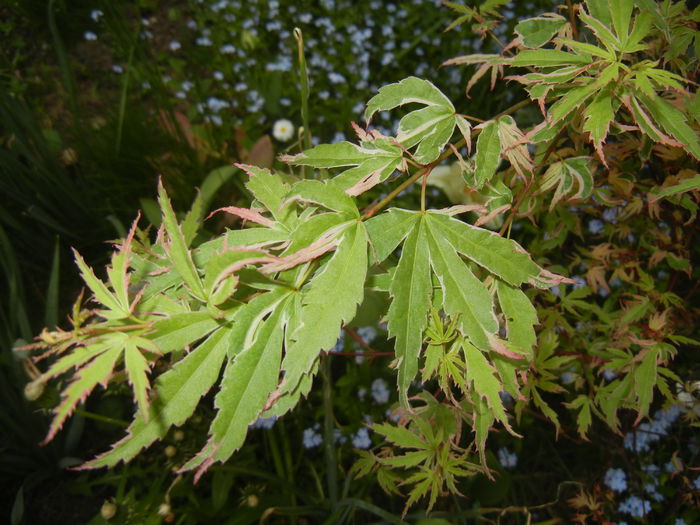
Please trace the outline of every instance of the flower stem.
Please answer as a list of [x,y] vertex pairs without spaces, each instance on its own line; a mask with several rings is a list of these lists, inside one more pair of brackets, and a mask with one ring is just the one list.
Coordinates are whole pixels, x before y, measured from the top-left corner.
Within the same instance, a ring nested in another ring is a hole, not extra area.
[[334,445],[334,423],[333,400],[333,388],[331,372],[331,354],[321,355],[321,361],[323,389],[324,427],[323,426],[324,442],[323,441],[326,466],[326,477],[328,488],[328,492],[331,509],[336,508],[338,498],[337,464],[336,451]]

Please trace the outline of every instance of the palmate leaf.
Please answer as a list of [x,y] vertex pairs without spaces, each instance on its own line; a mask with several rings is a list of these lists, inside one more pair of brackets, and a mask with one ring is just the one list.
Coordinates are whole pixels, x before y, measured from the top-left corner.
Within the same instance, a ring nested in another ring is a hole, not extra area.
[[468,144],[470,126],[464,117],[457,115],[452,102],[430,82],[416,77],[408,77],[402,81],[382,87],[377,94],[368,102],[364,117],[368,124],[375,112],[390,110],[408,103],[420,103],[427,107],[410,112],[400,120],[396,139],[403,147],[408,148],[419,145],[413,154],[419,164],[427,164],[437,159],[454,132],[454,127],[458,126]]
[[78,267],[85,282],[93,294],[94,299],[102,304],[106,310],[100,310],[99,315],[104,318],[114,320],[123,319],[131,315],[134,305],[130,304],[128,289],[129,283],[129,275],[128,271],[131,260],[131,247],[140,215],[136,217],[127,236],[124,240],[119,250],[112,255],[111,264],[107,269],[108,280],[113,292],[98,278],[77,251],[73,250]]
[[[389,290],[392,298],[388,313],[389,336],[396,339],[395,346],[399,393],[403,403],[407,403],[406,392],[417,372],[419,355],[422,346],[433,289],[431,273],[435,275],[440,285],[443,307],[446,313],[455,319],[462,334],[483,351],[492,350],[518,360],[523,355],[508,350],[497,337],[498,326],[491,294],[460,257],[460,253],[512,285],[518,286],[525,282],[546,286],[549,282],[544,273],[516,243],[487,230],[472,226],[438,212],[414,213],[395,209],[390,218],[380,224],[381,216],[371,219],[379,225],[394,226],[393,242],[383,245],[383,253],[391,252],[405,236],[400,259],[392,278]],[[514,334],[523,354],[528,354],[532,343],[532,335],[527,328],[528,323],[535,324],[529,313],[523,323],[515,325]],[[520,307],[523,298],[513,293],[507,296],[506,309],[515,303]],[[381,228],[371,229],[373,244],[375,236],[381,237]]]
[[378,135],[365,134],[365,139],[358,145],[347,142],[320,145],[296,155],[281,157],[286,162],[293,165],[301,165],[322,168],[353,167],[344,171],[332,179],[332,184],[338,187],[350,195],[358,195],[375,185],[386,180],[395,170],[406,170],[402,149],[389,138]]
[[120,461],[129,461],[157,439],[164,437],[170,427],[174,425],[179,426],[192,415],[200,399],[211,387],[216,380],[230,344],[231,327],[222,327],[214,332],[167,372],[157,378],[154,388],[156,395],[150,407],[149,418],[145,417],[143,412],[137,414],[129,428],[127,436],[115,444],[111,450],[87,463],[81,468],[112,467]]
[[364,285],[367,273],[367,233],[364,223],[357,222],[344,231],[335,252],[317,271],[312,279],[302,290],[302,298],[299,325],[291,335],[292,342],[287,351],[282,364],[282,369],[285,375],[279,390],[280,394],[295,390],[301,379],[312,367],[320,351],[328,351],[335,345],[343,323],[347,323],[354,318],[357,308],[364,296]]
[[[122,460],[127,461],[134,457],[140,450],[163,436],[172,425],[180,425],[191,416],[199,400],[211,387],[218,377],[221,366],[227,354],[231,360],[251,343],[256,332],[269,312],[275,309],[291,292],[285,287],[275,287],[271,291],[258,295],[245,304],[226,313],[227,320],[216,322],[217,329],[184,358],[176,363],[173,368],[158,378],[155,385],[155,395],[147,418],[139,412],[124,439],[116,444],[113,449],[87,464],[88,468],[113,465]],[[195,337],[189,337],[193,341],[202,337],[201,332]]]
[[54,416],[43,444],[49,443],[60,429],[65,421],[79,402],[84,400],[98,384],[106,385],[114,367],[121,354],[122,350],[120,346],[109,345],[100,352],[87,364],[81,367],[76,373],[76,377],[62,394],[61,402],[53,411]]

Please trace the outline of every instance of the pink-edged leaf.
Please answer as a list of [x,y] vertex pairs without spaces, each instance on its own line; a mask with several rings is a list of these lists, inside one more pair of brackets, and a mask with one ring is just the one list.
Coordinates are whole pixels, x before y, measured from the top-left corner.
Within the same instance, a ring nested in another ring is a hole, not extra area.
[[365,176],[359,181],[356,184],[345,190],[345,193],[351,196],[357,196],[372,188],[381,182],[382,182],[382,178],[383,170],[379,169],[372,172]]
[[279,258],[275,261],[262,266],[261,271],[268,274],[277,272],[292,268],[303,263],[317,258],[330,251],[335,249],[339,244],[341,235],[352,223],[343,223],[326,231],[318,239],[307,246],[291,254]]
[[127,340],[124,346],[124,364],[128,379],[132,387],[136,404],[140,413],[147,417],[149,405],[148,392],[150,388],[147,372],[150,369],[148,361],[134,342],[135,341]]
[[245,220],[254,222],[270,228],[275,227],[275,222],[265,217],[258,212],[247,208],[243,208],[232,206],[220,208],[210,213],[207,218],[208,219],[218,212],[225,212],[239,217]]
[[87,397],[98,384],[105,386],[113,370],[116,361],[120,356],[122,350],[121,346],[115,346],[98,355],[88,364],[82,367],[77,373],[77,377],[66,389],[62,395],[62,400],[53,412],[54,416],[47,435],[40,445],[44,445],[53,439],[79,402],[84,401]]

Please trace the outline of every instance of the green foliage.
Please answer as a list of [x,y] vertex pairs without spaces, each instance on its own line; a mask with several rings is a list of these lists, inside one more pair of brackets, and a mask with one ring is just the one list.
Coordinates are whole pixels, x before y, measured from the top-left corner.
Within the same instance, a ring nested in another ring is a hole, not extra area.
[[[359,143],[322,144],[279,159],[289,165],[315,169],[310,177],[300,177],[284,165],[271,169],[237,164],[249,176],[250,207],[227,206],[216,211],[243,223],[204,243],[196,238],[205,214],[198,208],[179,220],[162,183],[157,190],[161,224],[155,235],[134,225],[111,259],[104,281],[76,254],[76,260],[95,307],[85,311],[77,304],[70,331],[44,332],[36,346],[57,357],[36,381],[70,377],[46,439],[51,440],[79,403],[99,384],[128,381],[137,410],[124,439],[85,467],[111,467],[129,460],[191,418],[201,400],[218,381],[207,439],[199,451],[179,464],[179,472],[195,470],[197,480],[214,464],[226,462],[244,445],[249,427],[262,417],[285,414],[310,392],[320,361],[332,352],[344,327],[349,330],[362,305],[379,295],[375,321],[385,320],[397,371],[398,422],[370,426],[384,443],[362,456],[354,471],[359,477],[373,472],[384,491],[406,496],[404,512],[425,496],[430,511],[443,493],[459,494],[465,481],[479,473],[494,477],[487,442],[500,426],[518,438],[517,427],[533,410],[551,421],[559,434],[574,420],[579,437],[587,440],[596,418],[618,433],[624,428],[620,413],[635,412],[634,425],[649,416],[657,389],[669,404],[674,398],[669,382],[681,382],[670,364],[695,334],[680,319],[693,317],[673,283],[698,275],[691,261],[698,249],[681,241],[680,210],[697,215],[698,182],[693,163],[700,158],[700,145],[684,70],[697,62],[697,57],[667,59],[680,11],[664,24],[654,6],[645,3],[589,1],[570,8],[569,20],[554,12],[519,22],[509,55],[476,55],[451,59],[450,65],[482,64],[473,81],[491,69],[495,79],[506,68],[517,68],[511,79],[523,84],[529,97],[474,127],[434,83],[412,76],[380,88],[364,110],[367,123],[380,111],[402,112],[395,137],[356,127]],[[449,175],[455,178],[452,207],[434,207],[426,192],[431,173],[452,153],[458,158]],[[501,2],[484,2],[478,10],[448,1],[460,15],[452,27],[474,20],[483,33],[491,33]],[[413,182],[422,183],[419,206],[387,206]],[[331,500],[337,504],[336,463],[329,447],[327,480]],[[674,274],[673,282],[659,284],[648,272],[663,261]],[[402,183],[361,210],[371,189],[393,185],[401,177]],[[653,222],[661,215],[674,218],[675,239]],[[437,391],[415,395],[416,376]],[[638,247],[623,246],[635,223]],[[324,413],[327,440],[333,428],[333,413]],[[539,108],[528,115],[517,111],[530,104]],[[330,377],[325,377],[324,396],[330,396]],[[595,215],[584,232],[584,214]],[[648,165],[666,170],[650,176]]]

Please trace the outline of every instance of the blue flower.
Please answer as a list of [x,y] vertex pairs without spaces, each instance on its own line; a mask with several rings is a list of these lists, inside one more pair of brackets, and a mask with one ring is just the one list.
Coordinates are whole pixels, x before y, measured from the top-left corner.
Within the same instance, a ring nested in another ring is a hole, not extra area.
[[591,219],[588,223],[588,229],[590,233],[595,235],[601,233],[604,229],[604,224],[601,220],[597,219]]
[[610,207],[612,208],[607,208],[603,211],[602,216],[603,219],[607,222],[613,223],[614,225],[617,221],[617,217],[618,209],[617,207]]
[[651,502],[647,500],[644,500],[636,496],[631,496],[621,503],[618,509],[620,513],[628,514],[633,517],[643,518],[647,513],[651,511]]
[[626,474],[622,469],[611,468],[606,471],[604,478],[604,482],[609,488],[615,492],[623,492],[627,489]]
[[90,31],[86,31],[83,36],[85,40],[92,41],[97,40],[97,36],[94,32]]
[[93,21],[98,22],[100,18],[104,15],[103,11],[98,9],[97,9],[90,11],[90,16]]
[[572,285],[574,290],[582,288],[587,284],[585,279],[583,277],[579,276],[573,276],[572,278],[575,282],[576,283]]
[[206,121],[212,123],[217,126],[222,126],[223,122],[222,118],[218,115],[210,115],[205,118]]
[[376,378],[372,383],[371,388],[371,392],[372,396],[376,403],[381,404],[388,402],[390,395],[390,393],[387,387],[387,384],[385,380],[381,378]]
[[341,332],[341,334],[333,348],[329,351],[332,353],[338,352],[342,352],[343,351],[345,342],[344,336]]
[[603,369],[602,374],[604,378],[608,381],[612,381],[613,380],[617,377],[617,373],[611,370],[606,368],[607,369]]
[[323,441],[322,435],[316,431],[321,428],[318,423],[312,427],[308,428],[303,431],[303,444],[304,448],[309,449],[314,448],[321,445]]
[[273,427],[277,419],[277,416],[273,416],[269,417],[259,418],[249,427],[252,429],[269,429]]
[[342,430],[336,428],[333,430],[333,434],[334,442],[337,444],[343,444],[347,442],[347,437],[343,434]]
[[659,502],[663,500],[663,495],[658,492],[657,486],[657,482],[651,482],[649,483],[645,483],[643,487],[645,491],[654,501]]
[[345,83],[346,81],[345,77],[341,74],[334,72],[330,72],[328,75],[328,80],[333,84],[338,84]]
[[[372,326],[365,326],[357,329],[357,335],[364,341],[369,344],[376,338],[377,334],[376,329]],[[344,134],[341,140],[345,140]]]
[[510,452],[507,448],[503,447],[497,451],[497,456],[499,461],[503,468],[509,469],[517,467],[518,458],[516,454]]
[[672,525],[687,525],[686,522],[683,518],[677,518],[674,522],[674,524]]
[[351,440],[354,447],[360,449],[368,449],[372,444],[369,434],[368,429],[365,427],[358,429],[357,433],[352,436]]

